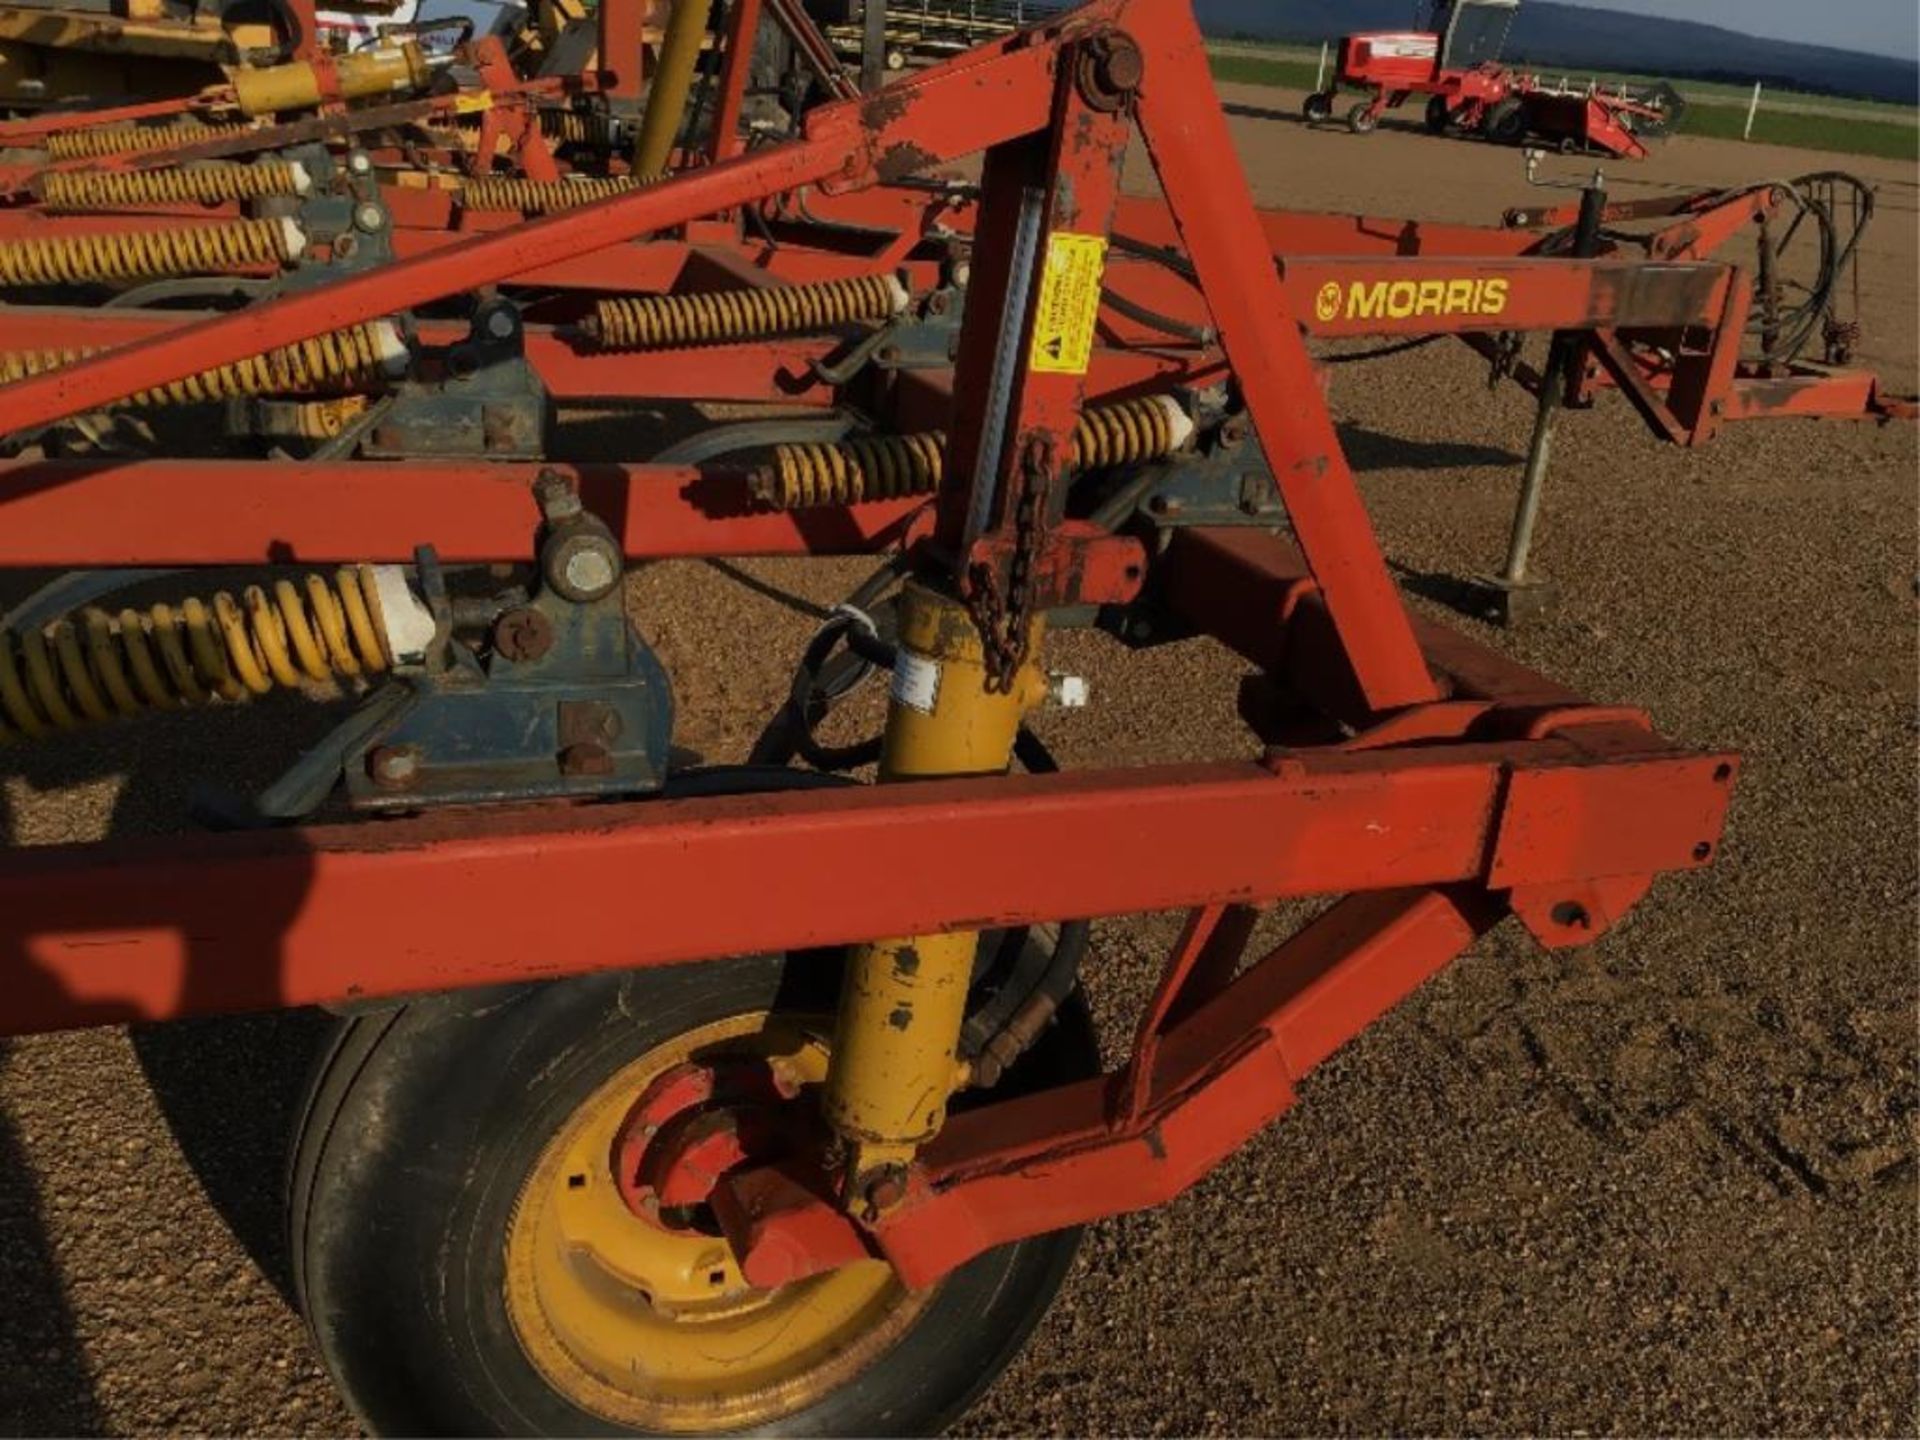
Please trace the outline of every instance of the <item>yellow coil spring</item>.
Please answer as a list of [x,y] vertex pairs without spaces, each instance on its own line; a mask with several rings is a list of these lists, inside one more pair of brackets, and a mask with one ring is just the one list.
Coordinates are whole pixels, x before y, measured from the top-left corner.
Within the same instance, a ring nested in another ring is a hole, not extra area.
[[[387,353],[382,322],[372,322],[276,349],[128,396],[113,405],[142,407],[197,403],[235,397],[348,389],[375,384],[384,377]],[[101,352],[99,347],[0,352],[0,385],[77,363]]]
[[249,586],[239,599],[229,592],[110,615],[96,606],[33,631],[0,633],[0,736],[36,738],[92,722],[160,710],[245,700],[254,695],[384,671],[392,662],[382,637],[373,573],[364,567],[342,569],[329,579],[310,574],[301,586],[281,579],[268,590]]
[[198,143],[241,132],[248,127],[242,124],[209,124],[194,120],[169,125],[108,127],[100,129],[76,129],[48,135],[45,140],[45,149],[49,160],[102,157]]
[[270,161],[253,164],[223,164],[141,171],[85,171],[44,173],[39,180],[41,200],[50,208],[74,211],[111,209],[131,205],[162,203],[213,203],[271,196],[293,196],[305,191],[304,172],[291,162]]
[[601,298],[588,326],[603,349],[642,349],[728,342],[807,332],[856,321],[882,321],[897,313],[905,296],[891,276],[862,276],[798,285],[639,297]]
[[0,240],[0,285],[10,286],[158,278],[277,264],[288,257],[288,229],[277,219],[259,219],[182,229],[44,236]]
[[596,112],[585,112],[568,109],[544,109],[539,112],[541,132],[548,138],[563,144],[609,148],[618,142],[617,126],[610,115]]
[[[755,495],[781,509],[860,503],[934,493],[942,477],[947,438],[942,431],[904,435],[862,437],[847,441],[782,444],[775,446],[773,468],[754,476]],[[1083,410],[1068,462],[1075,469],[1092,469],[1156,458],[1170,454],[1177,444],[1168,407],[1155,397],[1137,397]]]
[[520,211],[530,213],[552,213],[569,209],[636,189],[646,182],[631,176],[589,177],[551,182],[541,182],[519,177],[483,176],[466,180],[461,187],[461,205],[467,209],[489,211]]
[[350,394],[327,399],[316,400],[298,404],[289,418],[288,433],[303,438],[321,440],[335,438],[372,403],[368,395]]

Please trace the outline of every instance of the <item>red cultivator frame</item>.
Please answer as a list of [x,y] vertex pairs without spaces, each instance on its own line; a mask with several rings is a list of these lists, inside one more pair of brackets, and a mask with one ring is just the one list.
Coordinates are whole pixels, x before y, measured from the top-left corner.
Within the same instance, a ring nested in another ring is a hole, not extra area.
[[[952,372],[951,440],[938,493],[788,511],[759,505],[736,472],[685,464],[23,461],[0,469],[0,564],[81,566],[403,560],[424,544],[450,562],[519,556],[536,523],[580,524],[574,494],[624,558],[905,550],[935,633],[904,636],[890,724],[902,734],[1017,715],[1049,611],[1150,602],[1191,632],[1216,637],[1259,670],[1240,698],[1253,737],[1243,753],[1210,763],[1009,776],[1006,754],[931,761],[895,736],[882,785],[602,804],[474,806],[388,820],[9,853],[0,861],[0,1028],[11,1032],[290,1005],[361,1005],[426,992],[849,945],[908,995],[879,1028],[951,1073],[955,1048],[910,972],[978,930],[1176,908],[1190,915],[1119,1072],[967,1109],[923,1133],[862,1127],[856,1084],[829,1077],[824,1130],[813,1088],[780,1092],[777,1153],[701,1133],[702,1199],[746,1283],[763,1292],[882,1256],[910,1287],[931,1286],[992,1247],[1168,1199],[1291,1105],[1299,1078],[1511,913],[1547,946],[1585,945],[1610,930],[1661,873],[1701,867],[1716,851],[1737,761],[1663,740],[1640,711],[1595,705],[1407,611],[1393,584],[1337,440],[1304,335],[1539,329],[1597,332],[1603,369],[1680,439],[1727,415],[1747,287],[1739,270],[1679,255],[1655,263],[1525,254],[1527,234],[1349,227],[1344,252],[1276,257],[1279,234],[1338,230],[1255,211],[1212,89],[1200,33],[1180,0],[1102,0],[869,97],[816,109],[801,135],[566,214],[434,245],[385,266],[206,321],[98,317],[103,355],[0,388],[8,426],[21,431],[309,337],[543,271],[805,185],[848,195],[984,150],[968,300]],[[1228,385],[1263,449],[1285,520],[1141,530],[1069,507],[1069,460],[1088,397],[1152,393],[1170,380]],[[1209,322],[1200,350],[1170,356],[1095,320],[1116,210],[1150,242],[1178,242],[1191,276],[1135,278],[1163,316]],[[773,396],[802,342],[592,361],[626,379],[582,381],[582,394],[707,391]],[[1337,898],[1267,955],[1242,964],[1261,907],[1317,895]],[[1136,124],[1165,190],[1165,210],[1118,199],[1119,167]],[[1674,334],[1658,374],[1606,336]],[[873,1038],[843,1010],[834,1066]],[[590,363],[553,341],[544,361],[556,378]],[[680,1193],[691,1160],[633,1203]]]
[[[749,1271],[791,1273],[833,1263],[865,1242],[925,1282],[989,1244],[1161,1200],[1287,1106],[1294,1081],[1506,914],[1515,911],[1549,945],[1587,943],[1620,918],[1656,874],[1704,864],[1717,845],[1734,763],[1659,739],[1640,713],[1599,707],[1413,619],[1394,593],[1211,92],[1199,33],[1181,4],[1110,0],[909,81],[814,113],[804,139],[726,162],[654,189],[405,260],[363,277],[150,338],[3,391],[9,424],[24,428],[275,347],[800,185],[844,188],[988,151],[974,287],[956,388],[964,399],[926,564],[998,585],[1020,546],[1039,581],[1029,604],[1124,603],[1151,581],[1184,620],[1258,662],[1274,685],[1336,723],[1341,739],[1291,745],[1283,728],[1261,760],[591,810],[468,812],[389,825],[16,853],[0,866],[0,895],[16,945],[6,992],[9,1030],[378,996],[770,949],[802,949],[887,935],[1191,906],[1159,999],[1120,1077],[973,1114],[915,1172],[909,1202],[865,1234],[851,1222],[742,1204]],[[1137,543],[1053,518],[1021,535],[1016,517],[1036,499],[1044,511],[1086,384],[1078,373],[1020,367],[1002,416],[987,414],[1001,338],[1032,335],[1032,288],[1014,271],[1022,196],[1044,196],[1046,232],[1105,237],[1130,116],[1138,119],[1297,539],[1190,531],[1150,564]],[[115,563],[400,554],[434,537],[454,557],[513,554],[533,514],[527,475],[406,466],[393,474],[271,468],[239,479],[254,491],[243,509],[228,481],[209,486],[185,467],[142,478],[196,538],[104,544]],[[699,528],[685,515],[695,476],[676,468],[581,476],[630,557],[813,548],[786,517],[715,518]],[[56,516],[134,500],[111,466],[15,471],[5,488],[9,561],[62,549]],[[1242,909],[1297,895],[1350,895],[1229,987]],[[1589,290],[1580,262],[1535,261],[1561,294],[1582,301]],[[638,932],[606,901],[639,890],[662,898]],[[1005,422],[998,470],[979,469],[991,419]],[[98,528],[66,544],[66,563],[103,544]],[[994,507],[971,537],[966,523],[981,486]],[[541,903],[501,910],[501,893],[538,894]],[[743,1194],[776,1182],[751,1173],[730,1183]],[[202,503],[228,535],[209,544]],[[1024,314],[990,296],[1029,295]]]

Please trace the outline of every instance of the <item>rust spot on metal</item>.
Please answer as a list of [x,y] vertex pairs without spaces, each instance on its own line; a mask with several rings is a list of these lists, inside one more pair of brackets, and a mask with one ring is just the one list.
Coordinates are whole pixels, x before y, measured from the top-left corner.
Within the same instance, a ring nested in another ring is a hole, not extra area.
[[875,173],[881,182],[890,182],[915,174],[938,162],[937,156],[909,142],[903,142],[892,146],[883,152],[875,166]]
[[1164,1143],[1157,1126],[1147,1129],[1142,1133],[1141,1138],[1153,1158],[1157,1161],[1163,1161],[1167,1158],[1167,1154]]
[[861,117],[863,126],[870,130],[879,130],[907,115],[919,94],[905,87],[885,87],[867,98],[862,104]]
[[911,1007],[904,1005],[898,1005],[888,1015],[887,1022],[890,1027],[900,1031],[905,1031],[911,1025],[913,1017]]
[[920,957],[916,948],[912,945],[904,945],[896,952],[894,962],[895,973],[902,978],[910,979],[916,975],[920,967]]

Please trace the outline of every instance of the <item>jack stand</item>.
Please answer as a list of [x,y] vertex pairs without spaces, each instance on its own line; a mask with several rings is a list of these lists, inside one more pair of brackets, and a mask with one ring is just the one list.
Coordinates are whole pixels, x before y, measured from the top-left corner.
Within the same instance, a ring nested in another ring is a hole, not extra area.
[[[1469,612],[1505,628],[1539,618],[1557,604],[1557,592],[1553,584],[1528,575],[1528,563],[1550,459],[1556,421],[1586,344],[1585,337],[1574,331],[1556,331],[1540,381],[1538,406],[1504,568],[1500,575],[1471,582]],[[1596,249],[1607,197],[1596,176],[1595,182],[1584,189],[1571,251],[1578,258],[1591,258]]]

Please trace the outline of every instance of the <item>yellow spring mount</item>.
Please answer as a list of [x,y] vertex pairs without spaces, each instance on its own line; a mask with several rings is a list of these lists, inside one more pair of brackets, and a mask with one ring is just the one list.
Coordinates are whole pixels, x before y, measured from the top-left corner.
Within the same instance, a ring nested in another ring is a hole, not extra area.
[[350,800],[359,808],[417,810],[427,805],[639,793],[659,786],[670,755],[672,703],[664,671],[625,619],[623,551],[606,525],[586,511],[565,481],[538,484],[538,586],[453,605],[431,548],[422,547],[413,565],[357,566],[166,603],[115,608],[96,604],[49,622],[0,632],[0,740],[23,741],[146,712],[237,704],[285,690],[322,700],[375,685],[357,709],[257,800],[252,814],[294,819],[313,811],[344,775]]
[[479,211],[518,211],[531,214],[557,213],[634,190],[659,177],[644,178],[629,176],[595,177],[576,176],[549,183],[511,176],[480,176],[462,181],[459,193],[462,208]]
[[170,124],[139,126],[113,126],[70,130],[49,135],[45,143],[47,158],[53,161],[83,158],[100,158],[179,146],[193,145],[242,133],[250,127],[239,123],[209,123],[192,119]]
[[249,164],[211,164],[178,168],[112,171],[48,171],[35,180],[36,193],[47,208],[75,212],[110,210],[157,204],[212,204],[277,196],[305,196],[312,188],[312,180],[305,166],[293,161],[264,160]]
[[418,643],[419,619],[404,602],[409,593],[397,567],[363,567],[248,589],[238,598],[228,592],[110,613],[95,606],[42,627],[0,635],[0,739],[39,738],[86,724],[161,710],[243,701],[281,687],[297,689],[378,675]]
[[[405,373],[411,354],[397,324],[382,319],[276,349],[126,397],[113,407],[143,408],[200,403],[247,396],[323,393],[375,388]],[[0,384],[61,368],[98,353],[98,347],[0,352]]]
[[[947,439],[943,431],[867,436],[846,441],[780,444],[774,447],[773,463],[749,476],[754,497],[780,510],[876,501],[934,494],[942,480]],[[1154,395],[1087,407],[1075,431],[1068,465],[1084,471],[1164,457],[1181,448],[1193,434],[1194,424],[1172,396]]]
[[74,235],[56,234],[0,240],[0,287],[157,279],[290,264],[302,257],[308,241],[304,231],[289,217],[229,221],[210,225]]
[[635,297],[602,298],[583,325],[588,337],[601,349],[632,350],[726,343],[804,333],[862,322],[883,322],[904,312],[911,297],[893,275],[872,275],[795,285]]

